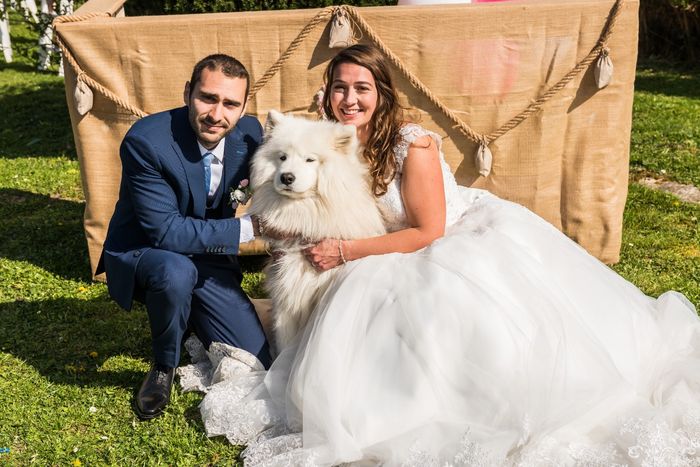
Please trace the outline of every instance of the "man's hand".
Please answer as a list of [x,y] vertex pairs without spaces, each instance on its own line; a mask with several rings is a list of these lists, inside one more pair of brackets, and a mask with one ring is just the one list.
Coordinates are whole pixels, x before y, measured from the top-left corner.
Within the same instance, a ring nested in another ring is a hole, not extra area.
[[258,238],[262,236],[262,233],[260,227],[260,221],[258,217],[254,215],[251,215],[251,221],[253,228],[254,237]]
[[294,237],[292,235],[283,233],[271,228],[267,227],[264,223],[264,221],[257,216],[251,214],[251,220],[253,227],[255,238],[264,237],[275,240],[282,240]]

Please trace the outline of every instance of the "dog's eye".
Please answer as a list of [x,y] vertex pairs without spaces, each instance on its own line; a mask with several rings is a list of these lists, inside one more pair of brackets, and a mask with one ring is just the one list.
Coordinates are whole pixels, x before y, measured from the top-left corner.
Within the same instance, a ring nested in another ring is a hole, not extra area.
[[280,156],[280,160],[283,161],[285,161],[287,159],[287,155],[283,154]]
[[312,158],[307,158],[306,161],[307,162],[309,163],[314,162],[317,160]]

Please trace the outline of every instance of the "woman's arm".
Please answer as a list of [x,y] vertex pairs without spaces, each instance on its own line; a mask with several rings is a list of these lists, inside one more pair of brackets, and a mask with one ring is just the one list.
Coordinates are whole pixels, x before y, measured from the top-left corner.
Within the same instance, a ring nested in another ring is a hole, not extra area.
[[346,261],[358,259],[368,256],[395,252],[408,253],[423,248],[444,234],[446,212],[443,181],[437,144],[431,137],[426,135],[418,139],[410,145],[403,167],[401,186],[401,193],[407,217],[409,228],[376,237],[352,240],[326,239],[303,251],[308,259],[318,270],[327,270],[342,264],[341,252]]

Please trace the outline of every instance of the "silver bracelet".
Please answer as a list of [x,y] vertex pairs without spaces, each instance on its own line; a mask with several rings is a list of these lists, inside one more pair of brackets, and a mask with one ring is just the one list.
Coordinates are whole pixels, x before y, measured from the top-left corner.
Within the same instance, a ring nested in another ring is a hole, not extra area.
[[342,246],[342,240],[339,239],[338,242],[338,249],[342,263],[345,264],[346,264],[346,260],[343,253]]

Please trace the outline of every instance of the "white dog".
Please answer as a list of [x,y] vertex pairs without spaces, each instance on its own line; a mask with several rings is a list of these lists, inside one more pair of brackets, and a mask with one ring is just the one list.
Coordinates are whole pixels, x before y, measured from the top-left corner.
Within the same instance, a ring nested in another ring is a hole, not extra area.
[[274,110],[268,114],[265,130],[265,140],[254,156],[252,164],[251,183],[254,193],[248,212],[259,217],[266,229],[271,229],[289,238],[281,239],[267,238],[273,249],[280,252],[265,269],[267,290],[272,300],[272,316],[275,348],[278,352],[285,348],[305,325],[312,311],[340,268],[319,272],[303,257],[302,249],[325,238],[352,239],[381,235],[385,230],[382,217],[369,188],[367,168],[360,159],[355,127],[326,121],[313,121],[284,115]]

